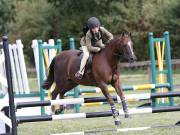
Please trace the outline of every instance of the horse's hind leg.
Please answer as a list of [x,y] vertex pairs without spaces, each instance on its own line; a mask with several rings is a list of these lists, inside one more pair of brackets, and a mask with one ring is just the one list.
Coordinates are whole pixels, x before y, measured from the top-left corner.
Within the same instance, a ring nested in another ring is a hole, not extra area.
[[100,83],[99,86],[101,88],[102,92],[108,101],[111,107],[112,113],[112,114],[114,118],[115,125],[120,125],[121,124],[119,118],[118,117],[119,115],[117,110],[116,109],[113,99],[112,99],[110,94],[109,94],[107,85],[104,83]]
[[[63,112],[65,108],[64,105],[60,105],[58,109],[55,110],[55,114],[59,114]],[[59,95],[59,99],[64,99],[65,90],[63,89],[61,89]]]
[[[58,90],[56,86],[55,88],[52,92],[51,95],[51,99],[54,100],[55,100],[58,95]],[[51,111],[54,112],[55,112],[55,106],[53,104],[51,107]]]
[[125,118],[128,118],[129,116],[129,112],[127,104],[125,98],[123,91],[120,84],[119,77],[116,75],[113,76],[113,81],[112,86],[115,88],[116,92],[120,98],[122,103],[123,110],[125,114]]
[[[62,98],[63,100],[64,96],[62,88],[58,87],[58,86],[57,84],[54,90],[53,90],[51,94],[51,98],[52,100],[56,100],[57,96],[59,95],[61,100]],[[52,105],[51,107],[51,111],[56,114],[57,114],[61,113],[64,109],[64,106],[62,105],[61,104],[59,109],[56,109],[55,105]]]
[[[65,93],[69,91],[75,87],[76,86],[78,85],[74,82],[70,80],[66,80],[66,81],[59,90],[59,95],[60,93],[59,98],[60,99],[64,99],[64,97]],[[55,110],[55,114],[58,114],[63,112],[65,108],[64,105],[60,105],[59,109],[57,109]]]

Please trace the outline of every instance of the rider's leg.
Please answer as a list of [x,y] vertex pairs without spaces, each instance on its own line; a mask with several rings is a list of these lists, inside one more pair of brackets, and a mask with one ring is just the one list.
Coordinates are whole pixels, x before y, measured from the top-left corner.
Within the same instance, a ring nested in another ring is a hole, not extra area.
[[85,68],[86,63],[89,57],[89,52],[86,46],[82,46],[83,54],[82,60],[81,61],[79,73],[82,75],[84,74]]
[[87,61],[89,57],[89,52],[86,46],[82,46],[83,54],[83,56],[80,64],[80,68],[79,71],[74,75],[78,78],[81,79],[83,75],[85,70],[85,66]]

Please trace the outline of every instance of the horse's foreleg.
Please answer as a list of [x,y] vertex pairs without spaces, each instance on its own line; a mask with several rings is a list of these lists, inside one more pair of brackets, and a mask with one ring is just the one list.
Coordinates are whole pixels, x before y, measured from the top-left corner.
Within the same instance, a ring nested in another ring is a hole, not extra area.
[[121,100],[122,105],[124,113],[125,113],[125,118],[128,118],[129,116],[129,112],[127,103],[125,99],[124,93],[122,89],[120,84],[119,77],[118,78],[115,74],[113,77],[113,81],[112,86],[115,88],[116,92],[120,98]]
[[112,114],[114,118],[115,125],[120,125],[121,124],[119,119],[118,116],[119,114],[117,110],[116,109],[114,102],[109,93],[108,90],[107,84],[103,83],[100,83],[99,86],[101,88],[102,92],[106,98],[110,105],[111,106]]

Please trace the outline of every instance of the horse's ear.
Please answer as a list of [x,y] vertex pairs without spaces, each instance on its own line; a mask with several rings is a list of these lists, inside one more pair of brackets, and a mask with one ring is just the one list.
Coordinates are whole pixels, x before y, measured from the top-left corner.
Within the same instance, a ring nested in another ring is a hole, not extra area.
[[125,36],[125,32],[123,31],[121,35],[122,35],[123,38]]

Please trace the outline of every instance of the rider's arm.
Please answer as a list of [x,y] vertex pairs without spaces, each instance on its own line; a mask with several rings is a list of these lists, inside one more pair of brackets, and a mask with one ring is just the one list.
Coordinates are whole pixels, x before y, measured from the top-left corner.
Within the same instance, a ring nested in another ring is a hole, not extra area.
[[113,37],[112,33],[111,33],[106,29],[103,27],[101,27],[102,34],[106,36],[107,40],[107,42],[105,43],[108,43],[111,39],[112,41]]
[[91,45],[91,41],[92,37],[90,33],[91,32],[87,32],[86,37],[85,41],[86,39],[86,43],[85,44],[90,52],[99,52],[101,49],[98,47],[94,47]]

